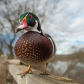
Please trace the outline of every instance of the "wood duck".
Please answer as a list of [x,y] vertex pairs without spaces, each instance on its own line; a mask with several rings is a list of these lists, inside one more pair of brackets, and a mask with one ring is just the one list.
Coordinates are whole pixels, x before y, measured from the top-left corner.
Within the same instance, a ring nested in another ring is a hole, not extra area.
[[40,66],[46,64],[46,70],[45,72],[41,72],[40,75],[46,74],[46,75],[50,74],[48,70],[48,63],[55,55],[56,51],[56,47],[54,42],[50,35],[43,33],[40,25],[40,22],[37,16],[34,14],[30,12],[26,12],[28,13],[25,13],[21,15],[19,20],[20,24],[19,28],[18,26],[15,32],[17,32],[21,30],[26,30],[26,34],[25,32],[22,36],[20,36],[15,45],[15,53],[18,59],[22,62],[28,65],[29,65],[28,69],[25,71],[21,73],[18,74],[22,76],[23,76],[27,73],[31,73],[31,71],[30,67],[33,66]]

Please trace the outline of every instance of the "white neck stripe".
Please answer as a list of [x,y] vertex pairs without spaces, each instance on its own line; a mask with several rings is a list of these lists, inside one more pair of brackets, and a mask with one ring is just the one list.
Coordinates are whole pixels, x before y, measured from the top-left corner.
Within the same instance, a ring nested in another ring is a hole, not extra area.
[[25,29],[27,33],[29,31],[34,31],[40,33],[42,32],[37,30],[38,24],[37,20],[35,20],[36,23],[34,27],[28,26],[29,27]]

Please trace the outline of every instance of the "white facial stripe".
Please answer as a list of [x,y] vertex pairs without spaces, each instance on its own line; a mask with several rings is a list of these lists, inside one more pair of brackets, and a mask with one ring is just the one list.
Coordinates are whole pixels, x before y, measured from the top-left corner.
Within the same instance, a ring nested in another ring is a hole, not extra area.
[[29,14],[26,14],[26,18],[27,16]]

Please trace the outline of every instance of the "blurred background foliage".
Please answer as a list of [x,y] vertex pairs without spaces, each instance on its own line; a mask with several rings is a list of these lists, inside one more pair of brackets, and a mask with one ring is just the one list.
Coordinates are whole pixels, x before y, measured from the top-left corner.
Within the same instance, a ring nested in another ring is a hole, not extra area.
[[[27,12],[32,12],[36,14],[39,18],[42,26],[43,31],[50,34],[53,38],[54,39],[57,46],[57,54],[54,59],[50,62],[50,71],[55,75],[57,75],[71,78],[75,80],[77,82],[81,82],[79,83],[84,84],[84,63],[84,28],[83,30],[84,24],[84,4],[83,5],[84,1],[82,0],[41,0],[43,1],[39,0],[0,0],[0,54],[5,54],[7,55],[9,59],[11,59],[15,57],[14,51],[14,47],[15,43],[20,35],[25,32],[23,31],[22,31],[16,34],[15,32],[15,28],[19,25],[19,16],[24,13]],[[40,70],[44,70],[44,66],[40,67],[33,67]]]

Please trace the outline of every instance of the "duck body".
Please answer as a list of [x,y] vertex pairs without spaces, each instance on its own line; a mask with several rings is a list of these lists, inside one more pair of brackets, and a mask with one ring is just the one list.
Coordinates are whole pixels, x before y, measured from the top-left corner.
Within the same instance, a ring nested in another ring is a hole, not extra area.
[[52,56],[53,52],[53,45],[51,41],[49,40],[51,39],[46,38],[46,37],[39,34],[39,33],[32,31],[30,31],[25,33],[21,36],[20,36],[15,45],[15,53],[18,59],[24,63],[28,65],[35,66],[43,65],[49,62],[54,56],[53,54]]
[[25,33],[24,34],[20,36],[15,45],[15,53],[17,58],[22,62],[28,65],[29,65],[28,69],[25,71],[18,74],[21,75],[22,78],[26,73],[31,73],[31,66],[38,66],[46,64],[46,70],[45,72],[41,72],[40,75],[48,75],[50,74],[48,70],[48,64],[51,59],[55,56],[56,51],[56,47],[54,41],[50,35],[43,33],[43,31],[42,31],[39,19],[36,15],[30,12],[26,12],[28,13],[25,13],[21,15],[19,20],[20,24],[21,25],[17,27],[15,32],[17,33],[18,32],[22,30],[24,30],[27,32]]

